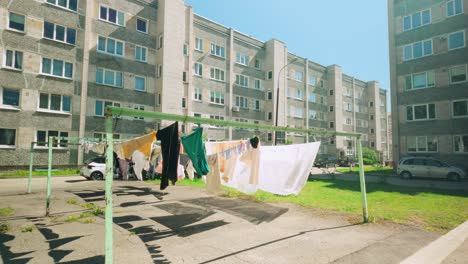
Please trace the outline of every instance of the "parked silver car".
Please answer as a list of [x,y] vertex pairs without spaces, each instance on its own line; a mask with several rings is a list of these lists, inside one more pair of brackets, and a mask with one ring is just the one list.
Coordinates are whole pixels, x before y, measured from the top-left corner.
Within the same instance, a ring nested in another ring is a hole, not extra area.
[[439,178],[446,178],[450,180],[457,181],[463,178],[466,178],[467,176],[463,169],[450,165],[442,161],[433,158],[423,157],[407,157],[401,159],[398,165],[397,169],[397,173],[403,178],[408,179],[414,177]]

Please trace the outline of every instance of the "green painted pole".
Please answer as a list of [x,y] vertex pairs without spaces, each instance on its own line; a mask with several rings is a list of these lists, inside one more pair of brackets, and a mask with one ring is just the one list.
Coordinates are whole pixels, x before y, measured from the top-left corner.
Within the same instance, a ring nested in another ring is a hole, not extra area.
[[31,193],[32,189],[31,185],[32,183],[33,164],[34,158],[34,142],[31,142],[30,149],[30,156],[29,173],[28,182],[27,193]]
[[113,210],[112,193],[113,171],[114,164],[113,166],[113,127],[112,129],[113,120],[112,115],[106,115],[105,125],[106,131],[107,146],[106,151],[106,167],[105,190],[105,199],[106,203],[105,216],[105,264],[113,264],[113,215],[112,208]]
[[52,160],[52,149],[54,137],[49,137],[48,140],[48,167],[47,184],[46,203],[46,216],[49,216],[50,210],[50,206],[51,186],[51,180]]
[[363,219],[365,223],[368,223],[368,207],[367,202],[366,185],[365,181],[364,168],[362,150],[361,138],[358,136],[356,141],[358,156],[359,170],[360,186],[362,198],[363,214]]

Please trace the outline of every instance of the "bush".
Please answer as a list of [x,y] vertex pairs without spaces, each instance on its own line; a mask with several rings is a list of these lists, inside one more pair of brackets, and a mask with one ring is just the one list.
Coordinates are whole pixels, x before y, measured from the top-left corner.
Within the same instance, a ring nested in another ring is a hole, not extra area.
[[379,163],[378,157],[376,151],[368,148],[364,148],[362,149],[363,155],[363,161],[365,165],[373,165]]

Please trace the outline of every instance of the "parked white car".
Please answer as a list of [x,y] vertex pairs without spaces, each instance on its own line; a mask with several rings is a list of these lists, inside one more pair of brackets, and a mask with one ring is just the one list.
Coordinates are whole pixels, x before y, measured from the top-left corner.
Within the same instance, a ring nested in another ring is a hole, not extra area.
[[441,178],[445,178],[454,181],[458,181],[464,178],[467,178],[467,176],[463,169],[450,165],[442,161],[433,158],[425,157],[406,157],[401,159],[398,165],[397,169],[397,173],[403,178],[408,179],[414,177]]
[[80,175],[88,179],[89,180],[102,180],[105,178],[106,170],[105,157],[96,157],[86,162],[80,170]]

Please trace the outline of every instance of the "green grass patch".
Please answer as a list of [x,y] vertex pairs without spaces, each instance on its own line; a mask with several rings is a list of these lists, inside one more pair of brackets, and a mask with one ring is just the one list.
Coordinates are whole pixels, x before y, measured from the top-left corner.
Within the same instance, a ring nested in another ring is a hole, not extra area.
[[9,232],[10,231],[10,227],[8,223],[4,222],[0,222],[0,234],[5,234]]
[[6,208],[0,208],[0,217],[8,217],[14,215],[15,210],[9,207],[4,207]]
[[[19,170],[15,171],[10,171],[0,172],[0,178],[20,178],[29,177],[29,171],[27,170]],[[55,170],[51,172],[52,177],[53,176],[68,176],[79,175],[79,170],[75,169],[67,169],[63,170]],[[45,176],[49,175],[47,171],[33,171],[33,177],[38,177]]]
[[[206,185],[203,181],[202,179],[198,179],[198,178],[193,181],[192,181],[189,179],[185,179],[181,181],[177,181],[176,184],[177,185],[183,186],[200,187],[205,187]],[[150,181],[145,181],[147,182],[159,185],[160,184],[160,180],[148,180]]]
[[21,230],[21,232],[25,233],[28,232],[32,232],[34,230],[34,226],[25,226],[27,227],[23,227]]
[[[369,173],[377,175],[387,176],[391,176],[393,172],[393,168],[392,167],[372,166],[364,166],[364,169],[365,173]],[[337,172],[346,173],[358,174],[359,172],[359,167],[355,167],[351,168],[337,168],[336,170]]]
[[90,209],[92,214],[92,215],[97,216],[101,216],[105,214],[105,213],[104,209],[100,207],[93,203],[86,203],[81,205],[83,208]]
[[77,200],[73,198],[72,198],[68,200],[67,199],[67,204],[71,204],[76,205],[77,204]]
[[78,215],[72,215],[68,216],[65,220],[65,222],[71,223],[72,222],[76,222],[80,220],[80,216]]

